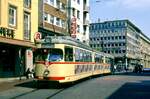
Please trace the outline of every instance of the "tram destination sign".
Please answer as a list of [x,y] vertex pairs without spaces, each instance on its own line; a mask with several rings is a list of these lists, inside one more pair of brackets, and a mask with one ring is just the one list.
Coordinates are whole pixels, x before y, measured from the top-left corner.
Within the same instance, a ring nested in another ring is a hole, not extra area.
[[0,27],[0,36],[2,36],[8,38],[14,38],[14,30],[12,29],[7,28],[3,27]]

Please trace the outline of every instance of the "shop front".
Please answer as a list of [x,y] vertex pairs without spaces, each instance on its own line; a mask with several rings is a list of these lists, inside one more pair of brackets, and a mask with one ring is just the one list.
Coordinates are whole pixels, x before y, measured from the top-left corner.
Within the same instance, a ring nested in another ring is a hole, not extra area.
[[[26,60],[28,60],[28,63],[32,64],[31,63],[33,62],[32,58],[31,60],[29,60],[27,56],[29,52],[31,53],[30,56],[32,55],[32,48],[36,47],[34,45],[34,44],[28,41],[19,40],[7,38],[0,36],[0,78],[12,77],[16,77],[25,75],[25,72],[28,64],[27,63]],[[30,61],[31,61],[30,63],[29,61]]]

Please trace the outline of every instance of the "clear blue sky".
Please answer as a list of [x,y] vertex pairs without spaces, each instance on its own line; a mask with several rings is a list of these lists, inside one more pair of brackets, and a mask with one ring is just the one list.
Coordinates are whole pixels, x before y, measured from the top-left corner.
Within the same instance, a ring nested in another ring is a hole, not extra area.
[[101,22],[102,21],[111,20],[117,20],[127,19],[129,20],[136,26],[147,36],[150,38],[150,0],[89,0],[90,2],[90,16],[91,22],[97,22],[99,18]]

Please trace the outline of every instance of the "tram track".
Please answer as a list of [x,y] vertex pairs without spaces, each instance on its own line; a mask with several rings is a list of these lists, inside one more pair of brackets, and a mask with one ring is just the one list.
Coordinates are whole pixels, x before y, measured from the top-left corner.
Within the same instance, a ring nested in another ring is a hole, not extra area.
[[45,98],[45,99],[49,99],[55,96],[66,89],[66,88],[62,89],[61,89],[56,92],[53,94]]
[[[58,94],[63,91],[67,89],[68,88],[70,87],[65,88],[67,87],[58,89],[56,88],[58,90],[51,89],[47,90],[50,91],[51,90],[55,92],[51,93],[49,93],[51,94],[47,96],[43,99],[50,99]],[[15,96],[9,99],[18,99],[27,95],[30,95],[35,92],[42,90],[43,89],[33,89],[33,90],[26,92],[23,93]],[[40,92],[39,94],[41,94]]]
[[[13,97],[10,99],[19,99],[19,98],[24,96],[27,95],[28,95],[41,89],[37,89],[27,92],[21,94]],[[43,98],[46,99],[50,99],[58,94],[68,88],[62,88],[64,89],[60,89],[55,92],[47,97]]]
[[16,96],[11,98],[12,99],[17,99],[18,98],[26,95],[34,92],[40,90],[38,89],[34,89],[34,90],[26,92]]

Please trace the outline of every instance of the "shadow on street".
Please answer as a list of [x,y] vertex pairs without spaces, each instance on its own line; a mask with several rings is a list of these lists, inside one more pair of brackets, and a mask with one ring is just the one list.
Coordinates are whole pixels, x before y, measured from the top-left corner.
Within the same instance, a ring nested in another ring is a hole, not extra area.
[[[106,99],[150,99],[150,80],[144,80],[142,81],[138,82],[140,83],[134,82],[136,83],[132,82],[130,84],[130,82],[125,84],[122,86],[110,96]],[[150,76],[150,73],[143,73],[139,74],[133,73],[129,73],[131,74],[123,74],[121,75],[126,75],[131,76],[129,75],[134,76]]]

